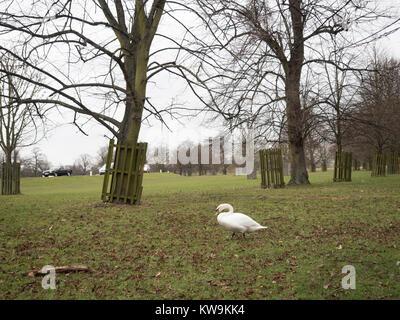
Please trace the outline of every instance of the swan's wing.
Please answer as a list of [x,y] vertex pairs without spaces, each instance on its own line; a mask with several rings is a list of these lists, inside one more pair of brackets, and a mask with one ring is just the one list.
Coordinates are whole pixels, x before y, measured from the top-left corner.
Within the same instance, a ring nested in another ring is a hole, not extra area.
[[230,218],[236,223],[234,224],[238,224],[247,228],[260,226],[261,225],[248,216],[244,214],[240,213],[233,213]]

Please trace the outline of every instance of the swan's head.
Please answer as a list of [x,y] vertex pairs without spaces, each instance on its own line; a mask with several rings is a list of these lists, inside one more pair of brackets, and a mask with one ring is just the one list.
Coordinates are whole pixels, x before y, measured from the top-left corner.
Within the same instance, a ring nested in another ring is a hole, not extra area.
[[216,209],[216,215],[217,215],[223,211],[225,210],[229,210],[230,213],[233,212],[233,207],[229,204],[220,204]]

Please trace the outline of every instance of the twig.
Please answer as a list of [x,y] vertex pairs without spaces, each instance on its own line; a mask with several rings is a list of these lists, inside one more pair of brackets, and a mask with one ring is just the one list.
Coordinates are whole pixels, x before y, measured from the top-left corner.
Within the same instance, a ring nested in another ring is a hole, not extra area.
[[[79,271],[86,272],[93,272],[95,271],[91,269],[86,266],[63,266],[61,267],[55,267],[54,269],[56,273],[60,273],[77,272],[81,272]],[[38,270],[33,270],[26,272],[23,273],[23,275],[34,277],[34,276],[45,275],[50,271],[48,270],[45,272],[42,271],[42,269]]]

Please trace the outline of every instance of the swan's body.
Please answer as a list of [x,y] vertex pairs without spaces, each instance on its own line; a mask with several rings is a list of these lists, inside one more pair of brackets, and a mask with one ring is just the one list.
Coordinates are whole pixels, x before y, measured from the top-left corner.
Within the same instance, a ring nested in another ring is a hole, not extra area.
[[[217,207],[216,211],[217,219],[218,223],[225,229],[233,232],[232,237],[237,233],[242,233],[244,237],[244,235],[249,232],[253,232],[258,230],[267,229],[267,227],[261,225],[257,222],[248,216],[244,214],[240,213],[234,213],[232,205],[226,204],[222,204]],[[221,212],[226,209],[230,210],[227,212]]]

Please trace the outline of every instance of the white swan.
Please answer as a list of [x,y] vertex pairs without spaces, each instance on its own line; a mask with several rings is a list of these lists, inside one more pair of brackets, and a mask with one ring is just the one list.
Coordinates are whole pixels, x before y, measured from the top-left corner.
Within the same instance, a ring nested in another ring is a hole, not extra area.
[[[241,213],[233,213],[233,207],[229,204],[220,204],[216,210],[217,220],[220,225],[225,229],[233,232],[231,239],[237,233],[242,233],[244,238],[246,232],[253,232],[258,230],[267,229],[267,227],[261,225],[248,216]],[[230,210],[227,212],[221,212],[226,209]]]

